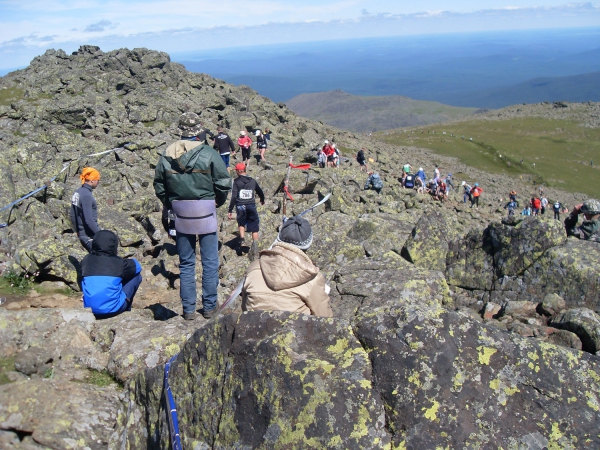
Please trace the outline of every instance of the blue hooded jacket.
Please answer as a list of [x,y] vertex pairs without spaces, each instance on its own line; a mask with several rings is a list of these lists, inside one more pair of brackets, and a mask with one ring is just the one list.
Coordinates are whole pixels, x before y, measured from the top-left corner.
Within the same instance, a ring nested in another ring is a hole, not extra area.
[[84,307],[90,307],[94,314],[107,314],[119,311],[123,306],[126,300],[126,296],[122,289],[122,285],[142,271],[141,264],[135,259],[124,259],[117,256],[118,244],[118,236],[110,230],[102,230],[96,233],[93,240],[91,253],[83,258],[81,265],[83,279],[82,284]]

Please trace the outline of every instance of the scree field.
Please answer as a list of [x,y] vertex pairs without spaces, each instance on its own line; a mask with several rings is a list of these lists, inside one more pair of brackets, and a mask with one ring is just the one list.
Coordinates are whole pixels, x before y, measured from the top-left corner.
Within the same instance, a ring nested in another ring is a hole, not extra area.
[[570,192],[580,192],[597,198],[600,194],[600,129],[585,127],[574,121],[568,120],[558,120],[532,117],[526,118],[487,121],[479,120],[467,121],[444,125],[437,125],[378,133],[379,137],[388,142],[397,145],[421,147],[431,149],[437,153],[456,157],[468,165],[492,173],[502,173],[521,178],[532,183],[555,187]]

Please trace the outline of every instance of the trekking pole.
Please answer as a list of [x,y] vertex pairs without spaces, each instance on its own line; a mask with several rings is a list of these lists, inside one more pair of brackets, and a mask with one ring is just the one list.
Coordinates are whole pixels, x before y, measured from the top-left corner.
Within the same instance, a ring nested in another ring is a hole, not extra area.
[[284,178],[283,185],[283,195],[282,214],[284,218],[286,215],[287,197],[289,194],[289,189],[288,189],[290,173],[291,172],[293,156],[290,156],[290,160],[288,166],[286,177]]

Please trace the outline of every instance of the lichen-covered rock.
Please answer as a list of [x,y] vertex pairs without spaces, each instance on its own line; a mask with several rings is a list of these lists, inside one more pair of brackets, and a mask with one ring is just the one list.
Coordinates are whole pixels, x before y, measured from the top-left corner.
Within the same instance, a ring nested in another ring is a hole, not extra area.
[[358,314],[369,311],[389,302],[402,302],[417,303],[434,307],[443,304],[450,304],[451,300],[448,287],[441,272],[422,269],[409,263],[395,253],[389,252],[378,258],[357,260],[345,266],[337,271],[334,279],[339,296],[332,299],[331,305],[336,317],[350,318]]
[[521,275],[526,270],[549,249],[563,244],[566,240],[566,235],[561,222],[551,219],[541,219],[537,217],[530,217],[520,222],[515,226],[507,226],[500,223],[494,223],[488,229],[494,251],[494,261],[497,277]]
[[600,365],[597,358],[588,354],[513,335],[507,335],[501,331],[439,308],[424,308],[414,304],[387,305],[369,313],[363,311],[355,320],[353,326],[355,334],[368,352],[373,366],[373,389],[379,392],[384,402],[388,429],[392,435],[392,447],[397,448],[568,448],[594,447],[600,445],[600,437],[596,431],[600,418]]
[[[224,317],[199,330],[188,342],[173,364],[170,373],[171,388],[178,408],[180,432],[184,448],[261,448],[385,448],[389,443],[381,402],[371,388],[371,367],[366,353],[354,337],[346,322],[281,312],[253,312]],[[159,445],[159,430],[164,430],[164,413],[160,413],[157,399],[153,396],[154,404],[146,405],[130,403],[127,413],[136,419],[129,422],[119,438],[133,449]],[[131,383],[132,395],[139,401],[148,401],[147,389],[143,384]],[[136,413],[143,406],[151,411],[149,424],[144,411]],[[147,373],[148,378],[156,379],[156,372]],[[139,375],[138,380],[143,381],[145,376]]]
[[522,286],[517,290],[533,299],[543,300],[546,294],[555,293],[559,295],[565,300],[567,308],[580,307],[586,307],[600,313],[600,245],[586,241],[582,241],[576,238],[569,238],[564,245],[552,248],[547,252],[524,273]]
[[483,230],[470,230],[463,239],[458,239],[454,240],[449,243],[446,261],[446,271],[445,273],[448,284],[468,289],[487,290],[491,290],[494,284],[495,278],[493,255],[493,249],[488,234]]
[[83,310],[69,310],[55,309],[14,311],[8,311],[2,307],[0,311],[0,357],[4,358],[12,356],[31,347],[37,347],[42,348],[54,333],[69,326],[78,326],[89,334],[94,327],[95,319],[91,312]]
[[592,353],[596,353],[600,351],[600,316],[588,308],[574,308],[551,318],[549,324],[553,327],[570,331],[576,334],[581,340],[583,344],[583,349]]
[[553,293],[546,295],[542,303],[540,303],[539,308],[541,313],[550,316],[554,315],[560,312],[566,308],[566,303],[564,299],[557,294]]
[[446,254],[448,253],[450,232],[447,225],[441,213],[436,210],[431,210],[422,215],[406,242],[404,249],[405,254],[408,260],[418,266],[426,269],[443,271],[446,267]]
[[121,314],[113,318],[98,321],[92,334],[95,341],[109,352],[107,367],[110,374],[119,381],[124,382],[138,371],[164,364],[169,358],[180,352],[184,344],[194,331],[207,321],[200,316],[194,321],[184,321],[180,315],[165,321],[155,320],[149,310],[132,310],[131,312]]
[[0,386],[0,429],[15,431],[23,435],[30,435],[34,445],[38,444],[42,448],[62,449],[73,448],[106,449],[117,418],[120,405],[119,392],[113,387],[102,388],[81,383],[51,380],[27,380]]

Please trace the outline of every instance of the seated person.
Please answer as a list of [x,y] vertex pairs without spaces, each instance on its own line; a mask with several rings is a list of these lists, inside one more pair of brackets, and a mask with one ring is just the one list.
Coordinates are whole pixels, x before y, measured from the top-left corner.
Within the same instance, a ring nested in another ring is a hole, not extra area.
[[113,317],[123,312],[131,310],[133,298],[142,280],[141,271],[141,266],[136,259],[124,259],[117,256],[118,238],[114,232],[107,230],[101,230],[94,235],[91,253],[83,258],[81,265],[83,279],[82,287],[84,307],[91,308],[97,319]]
[[279,310],[295,312],[331,318],[333,314],[329,302],[328,287],[323,276],[305,253],[312,243],[313,235],[310,224],[307,220],[300,217],[293,217],[285,222],[282,226],[275,244],[269,249],[260,251],[260,259],[251,263],[247,271],[242,291],[242,307],[243,311],[260,310]]
[[378,173],[372,171],[367,173],[369,176],[365,184],[364,189],[365,190],[367,190],[371,188],[377,192],[379,194],[381,191],[383,187],[383,183]]
[[[580,204],[576,205],[564,222],[568,236],[575,236],[583,240],[588,240],[596,242],[600,242],[600,201],[593,199],[589,199]],[[582,213],[584,215],[584,219],[581,224],[582,225],[577,226],[579,217]]]

